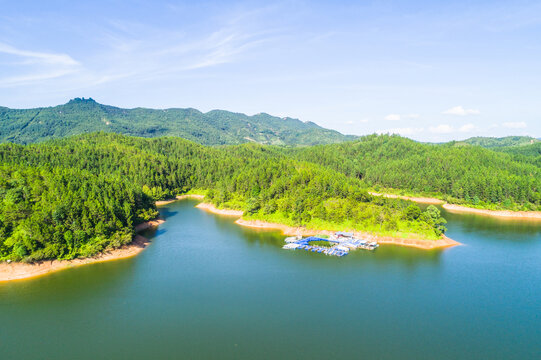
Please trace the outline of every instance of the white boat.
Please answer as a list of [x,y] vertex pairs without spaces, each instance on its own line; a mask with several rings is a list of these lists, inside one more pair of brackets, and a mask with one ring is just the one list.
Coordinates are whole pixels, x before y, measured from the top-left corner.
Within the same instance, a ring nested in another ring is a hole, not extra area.
[[303,236],[298,235],[300,236],[293,236],[285,238],[285,242],[288,243],[292,243],[297,241],[303,238],[301,237]]
[[281,248],[286,249],[296,249],[300,247],[301,245],[302,244],[293,243],[289,243],[285,245]]

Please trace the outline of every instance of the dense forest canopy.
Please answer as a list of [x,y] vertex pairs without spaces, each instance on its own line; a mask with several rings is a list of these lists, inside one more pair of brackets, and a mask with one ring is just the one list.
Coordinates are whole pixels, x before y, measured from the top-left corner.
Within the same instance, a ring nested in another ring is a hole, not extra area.
[[52,107],[29,109],[11,109],[0,106],[0,142],[11,142],[25,144],[43,141],[49,139],[99,131],[103,131],[143,137],[177,136],[206,145],[256,143],[282,145],[307,145],[333,143],[354,139],[354,136],[347,136],[333,130],[325,129],[313,123],[290,118],[280,118],[262,113],[252,116],[219,110],[203,113],[195,109],[148,109],[144,108],[126,109],[100,104],[91,99],[76,98],[63,105]]
[[512,155],[515,161],[531,163],[541,168],[541,141],[530,145],[506,147],[497,150],[511,155]]
[[277,148],[253,144],[219,147],[208,147],[178,138],[145,139],[106,133],[94,133],[30,145],[0,144],[0,259],[30,261],[55,258],[66,259],[92,255],[103,250],[120,246],[130,241],[136,224],[156,216],[155,200],[163,199],[195,189],[206,192],[208,199],[217,205],[245,210],[248,217],[317,228],[358,229],[393,235],[435,239],[445,230],[445,221],[434,206],[423,212],[419,207],[407,201],[386,199],[369,195],[362,180],[307,161],[295,160]]
[[[541,209],[541,169],[538,161],[521,156],[514,156],[501,152],[496,152],[476,146],[458,145],[453,142],[441,145],[420,143],[399,136],[371,135],[362,138],[358,141],[285,150],[288,154],[299,160],[313,162],[355,178],[363,179],[370,186],[381,186],[440,196],[450,202],[484,206],[493,205],[504,208],[530,210]],[[538,149],[539,144],[534,144],[532,149],[526,146],[522,147],[529,152]]]
[[92,174],[86,171],[67,167],[35,166],[4,164],[0,166],[0,252],[0,258],[30,261],[45,259],[84,257],[93,255],[107,248],[119,247],[132,241],[134,223],[154,218],[157,214],[153,199],[147,195],[137,186],[120,178],[110,178],[103,175]]
[[509,136],[505,137],[498,138],[490,137],[474,137],[458,142],[459,143],[464,143],[472,145],[481,146],[481,147],[495,149],[509,147],[522,146],[529,145],[541,142],[540,140],[532,137],[526,136]]

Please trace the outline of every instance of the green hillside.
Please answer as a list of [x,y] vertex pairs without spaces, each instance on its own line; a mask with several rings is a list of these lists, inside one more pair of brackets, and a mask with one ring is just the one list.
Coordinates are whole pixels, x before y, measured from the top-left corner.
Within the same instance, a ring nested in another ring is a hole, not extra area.
[[541,156],[541,142],[536,142],[536,143],[528,145],[508,147],[500,150],[503,152],[510,153],[508,154],[522,155],[530,157],[537,157]]
[[352,177],[362,179],[372,186],[380,186],[436,196],[455,203],[463,203],[482,207],[532,210],[541,208],[541,168],[534,161],[521,156],[515,156],[475,146],[456,146],[455,142],[444,144],[423,144],[399,136],[371,135],[362,138],[358,141],[296,149],[288,149],[288,153],[297,159],[316,163]]
[[463,143],[494,149],[506,147],[519,146],[523,146],[541,142],[541,141],[532,137],[526,136],[509,136],[505,137],[498,138],[492,137],[473,137],[456,143]]
[[219,110],[203,113],[195,109],[167,109],[161,110],[140,108],[124,109],[100,104],[91,99],[76,98],[63,105],[52,107],[29,109],[11,109],[0,106],[0,142],[11,142],[25,144],[43,141],[49,139],[99,131],[110,132],[142,137],[176,136],[207,145],[236,144],[254,142],[264,144],[287,145],[308,145],[334,143],[354,139],[354,136],[347,136],[333,130],[325,129],[313,123],[290,118],[279,118],[263,113],[251,116]]

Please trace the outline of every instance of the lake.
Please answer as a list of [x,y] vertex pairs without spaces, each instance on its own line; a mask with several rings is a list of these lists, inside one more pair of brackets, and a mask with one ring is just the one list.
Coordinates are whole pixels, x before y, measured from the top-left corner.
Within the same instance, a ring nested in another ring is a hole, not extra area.
[[370,359],[541,359],[541,222],[496,219],[477,215],[443,213],[448,221],[448,236],[465,245],[441,251],[427,251],[384,244],[374,252],[357,250],[342,258],[306,252],[281,249],[284,237],[277,232],[239,227],[232,218],[214,215],[195,208],[196,200],[183,200],[160,208],[167,222],[146,234],[154,242],[136,258],[73,268],[35,279],[0,284],[0,358],[5,359],[196,359],[322,359],[345,358]]

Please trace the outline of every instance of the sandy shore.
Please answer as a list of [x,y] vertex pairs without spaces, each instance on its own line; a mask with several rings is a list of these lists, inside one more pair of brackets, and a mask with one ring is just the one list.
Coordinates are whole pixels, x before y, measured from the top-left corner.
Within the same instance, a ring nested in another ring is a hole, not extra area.
[[238,217],[242,216],[244,212],[240,210],[224,209],[220,209],[216,208],[213,204],[207,203],[199,203],[196,207],[213,213],[216,214],[228,216],[234,216]]
[[541,220],[541,211],[520,211],[498,210],[491,210],[471,208],[464,206],[452,204],[444,204],[443,208],[451,212],[464,213],[473,213],[483,215],[500,217],[509,218],[521,219],[536,220]]
[[160,225],[166,221],[162,219],[156,219],[154,220],[148,221],[140,224],[135,227],[135,231],[138,232],[140,232],[150,228],[156,227]]
[[370,192],[368,193],[374,196],[382,196],[388,198],[398,198],[400,199],[413,201],[419,203],[432,204],[436,205],[440,205],[445,203],[444,201],[436,198],[422,197],[412,197],[399,195],[382,193]]
[[[381,244],[391,244],[403,246],[413,247],[426,250],[445,248],[459,245],[461,244],[445,236],[438,240],[431,240],[409,239],[381,236],[365,232],[354,232],[354,236],[364,238],[368,238]],[[325,230],[315,230],[302,227],[291,227],[286,225],[266,222],[258,220],[249,220],[239,219],[235,222],[240,225],[254,228],[271,229],[281,230],[285,235],[290,236],[298,235],[307,236],[311,236],[319,234],[324,235],[331,235],[335,231]]]
[[[20,263],[0,263],[0,282],[32,278],[61,270],[84,265],[132,257],[138,254],[149,244],[149,240],[140,235],[136,235],[134,239],[130,244],[118,249],[115,249],[90,258],[67,260],[57,260],[36,262],[32,264]],[[164,222],[164,220],[158,219],[143,223],[138,225],[135,230],[139,232],[158,225]]]
[[174,199],[157,201],[155,202],[156,206],[161,206],[169,204],[179,200],[190,198],[197,199],[203,199],[204,197],[204,195],[191,194],[187,194],[185,195],[179,195]]

